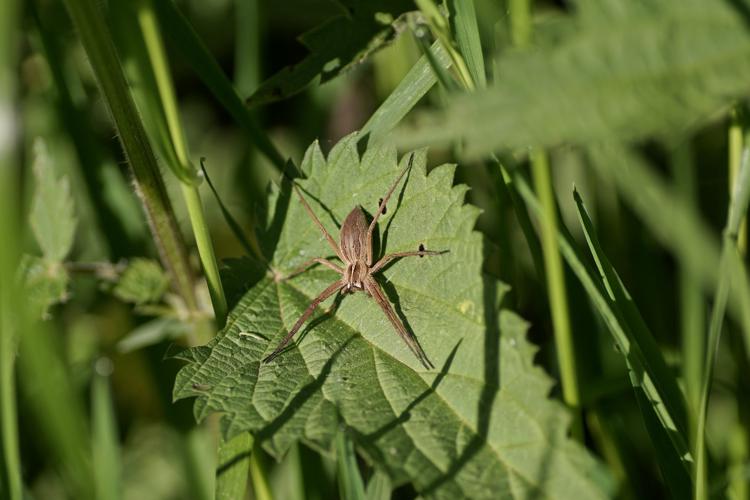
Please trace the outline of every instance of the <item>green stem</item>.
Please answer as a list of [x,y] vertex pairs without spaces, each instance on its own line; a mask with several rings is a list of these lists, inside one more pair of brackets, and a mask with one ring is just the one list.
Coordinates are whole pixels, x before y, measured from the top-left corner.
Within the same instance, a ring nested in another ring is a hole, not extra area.
[[[745,139],[745,133],[739,109],[735,109],[732,113],[728,136],[729,158],[729,185],[730,193],[735,185],[740,169]],[[745,218],[743,216],[737,235],[737,246],[741,254],[744,255],[747,249],[747,230]]]
[[189,310],[197,311],[197,304],[193,287],[193,278],[184,241],[178,227],[157,162],[132,98],[112,39],[106,28],[107,24],[96,0],[64,0],[90,62],[103,96],[111,115],[147,216],[153,237],[163,263],[170,273],[177,293],[181,296]]
[[[696,427],[696,416],[699,405],[703,365],[705,357],[705,307],[699,278],[691,267],[685,261],[679,261],[680,308],[681,316],[682,346],[682,375],[689,407],[690,423],[690,432],[694,434]],[[672,168],[677,190],[685,205],[696,207],[697,199],[694,162],[692,158],[689,143],[679,144],[672,154]],[[692,443],[693,449],[696,443]]]
[[[569,313],[563,265],[557,242],[557,212],[547,156],[543,151],[531,152],[530,161],[536,190],[544,213],[542,221],[542,247],[545,264],[545,274],[548,292],[564,400],[571,408],[578,409],[580,405],[580,390],[576,366],[575,352],[570,325]],[[517,47],[525,47],[530,44],[532,35],[531,8],[531,0],[509,0],[509,8],[512,42]],[[577,414],[573,429],[578,438],[582,440],[580,415]]]
[[705,366],[699,404],[694,442],[695,442],[695,457],[693,474],[695,483],[694,500],[706,500],[708,496],[708,486],[707,481],[705,428],[707,416],[707,408],[716,354],[718,349],[724,314],[729,293],[731,276],[731,270],[730,263],[731,253],[735,248],[729,239],[725,237],[719,272],[720,276],[714,304],[710,322]]
[[542,239],[542,248],[545,265],[547,288],[550,299],[550,305],[562,385],[563,397],[566,403],[573,408],[578,408],[580,404],[579,386],[576,368],[575,352],[571,332],[563,265],[557,242],[557,212],[547,157],[544,152],[533,152],[530,159],[535,186],[543,212],[541,227]]
[[18,435],[15,383],[15,363],[17,347],[16,336],[18,329],[18,297],[14,290],[16,286],[14,278],[18,264],[20,232],[18,225],[18,167],[15,144],[17,121],[14,110],[16,88],[13,68],[16,67],[19,2],[10,0],[0,3],[0,122],[5,126],[0,138],[0,234],[6,235],[0,249],[0,442],[2,446],[2,463],[5,469],[0,472],[0,495],[11,500],[20,500],[22,496],[22,485]]
[[[160,98],[172,147],[179,165],[172,166],[174,170],[181,170],[190,176],[194,175],[190,162],[186,143],[180,121],[174,89],[156,19],[151,2],[147,0],[140,0],[138,4],[138,21],[141,28]],[[197,185],[180,180],[182,192],[187,208],[199,255],[205,275],[218,327],[223,328],[227,314],[227,304],[220,278],[218,266]]]

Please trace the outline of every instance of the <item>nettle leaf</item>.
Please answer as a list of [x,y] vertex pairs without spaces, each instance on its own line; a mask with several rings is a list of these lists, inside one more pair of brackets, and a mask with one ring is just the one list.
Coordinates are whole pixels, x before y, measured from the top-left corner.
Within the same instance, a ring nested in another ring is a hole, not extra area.
[[112,293],[121,300],[139,305],[154,302],[158,302],[167,290],[169,285],[169,278],[158,263],[150,259],[140,258],[135,258],[130,262],[115,286]]
[[539,45],[528,51],[504,51],[495,69],[496,81],[488,90],[456,97],[446,110],[425,114],[414,129],[399,131],[398,136],[405,144],[443,144],[447,141],[462,140],[468,155],[478,155],[506,148],[545,147],[568,143],[584,143],[616,138],[629,141],[654,136],[662,138],[686,132],[728,108],[734,101],[750,94],[750,33],[746,16],[739,2],[723,0],[646,0],[620,1],[576,0],[576,13],[565,22],[550,26],[541,25],[536,39]]
[[286,67],[269,78],[247,99],[247,105],[256,106],[285,99],[299,92],[319,76],[320,82],[324,83],[365,59],[370,54],[392,41],[396,34],[393,24],[394,19],[405,12],[416,9],[412,0],[386,0],[377,2],[353,0],[337,0],[344,14],[329,20],[302,35],[299,39],[302,44],[309,49],[310,54],[298,64]]
[[[533,493],[556,498],[594,499],[606,497],[612,489],[608,474],[583,448],[568,438],[569,416],[561,404],[547,397],[553,382],[532,360],[537,349],[526,340],[527,324],[513,312],[500,307],[506,286],[482,276],[482,236],[473,230],[479,209],[464,204],[465,186],[452,186],[454,166],[441,165],[426,175],[426,151],[416,151],[412,170],[396,190],[378,227],[380,253],[413,250],[423,243],[427,249],[451,251],[441,256],[403,259],[387,267],[378,279],[398,312],[437,368],[425,371],[373,300],[361,293],[345,296],[335,314],[325,314],[329,301],[321,306],[294,346],[270,364],[261,364],[315,296],[338,277],[332,270],[316,268],[284,282],[262,276],[242,297],[232,311],[226,326],[210,344],[181,353],[189,363],[179,372],[174,389],[174,398],[197,397],[194,410],[198,420],[213,412],[221,412],[223,430],[228,437],[249,430],[277,457],[298,439],[329,452],[341,425],[347,427],[360,452],[399,483],[411,481],[422,496],[452,498],[524,498]],[[358,135],[351,135],[336,145],[325,159],[316,142],[308,149],[301,166],[308,179],[298,181],[325,227],[338,236],[337,226],[357,203],[371,215],[410,155],[398,161],[393,147],[368,148],[360,160],[357,150]],[[280,276],[288,273],[313,256],[329,256],[333,253],[287,185],[271,196],[270,228],[262,234],[266,244],[273,243],[271,266]]]
[[61,262],[69,253],[74,241],[76,222],[74,211],[74,206],[69,183],[67,178],[58,179],[55,175],[45,143],[39,138],[34,144],[33,150],[34,154],[33,170],[36,183],[30,214],[30,223],[36,239],[46,259],[52,262]]
[[62,262],[42,258],[26,254],[21,258],[20,271],[29,301],[32,305],[35,313],[44,318],[50,318],[49,311],[51,306],[64,302],[68,299],[67,287],[70,280],[69,275]]

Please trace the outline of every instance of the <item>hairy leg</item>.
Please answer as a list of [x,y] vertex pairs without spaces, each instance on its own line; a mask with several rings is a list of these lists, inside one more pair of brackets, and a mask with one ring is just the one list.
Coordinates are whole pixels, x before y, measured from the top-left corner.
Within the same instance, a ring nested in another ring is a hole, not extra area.
[[342,288],[343,282],[339,280],[329,286],[317,297],[313,300],[284,338],[273,352],[263,360],[263,363],[268,363],[278,356],[305,322],[312,314],[319,304]]
[[328,231],[324,227],[307,202],[295,183],[293,186],[304,208],[310,217],[325,237],[331,247],[342,262],[345,260],[338,245]]
[[369,226],[367,236],[367,241],[366,245],[367,249],[367,264],[372,265],[372,235],[375,227],[380,216],[383,212],[393,192],[400,181],[405,174],[412,166],[414,157],[414,153],[412,153],[406,167],[402,171],[389,189],[386,195],[381,202]]
[[391,261],[398,258],[412,256],[429,256],[440,255],[448,252],[447,250],[443,251],[439,251],[419,250],[421,251],[399,252],[386,255],[379,260],[370,270],[370,273],[373,274],[381,269]]
[[365,281],[365,289],[375,300],[381,308],[399,335],[426,369],[433,369],[434,367],[421,347],[413,335],[408,332],[403,324],[398,317],[387,299],[380,286],[370,275]]
[[325,266],[343,275],[344,271],[342,268],[326,259],[322,258],[313,258],[303,264],[298,268],[287,276],[282,279],[287,280],[297,275],[302,273],[311,267],[316,264],[320,264]]

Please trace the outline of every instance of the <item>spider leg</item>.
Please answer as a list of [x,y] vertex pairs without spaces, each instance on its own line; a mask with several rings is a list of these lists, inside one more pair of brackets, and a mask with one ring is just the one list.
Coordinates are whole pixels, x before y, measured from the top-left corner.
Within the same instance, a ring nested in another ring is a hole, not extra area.
[[268,363],[278,356],[305,322],[315,310],[318,305],[343,287],[344,283],[339,280],[329,286],[317,297],[312,301],[304,312],[277,347],[270,355],[263,359],[263,363]]
[[303,264],[298,268],[288,275],[282,279],[287,280],[305,271],[311,267],[316,264],[320,264],[325,266],[343,275],[344,271],[341,267],[333,263],[326,259],[322,258],[313,258]]
[[400,336],[426,369],[434,369],[434,365],[430,362],[425,353],[414,336],[407,331],[405,327],[396,314],[379,285],[372,276],[368,276],[364,283],[365,289],[376,301]]
[[346,262],[339,247],[328,231],[326,230],[305,199],[301,191],[296,184],[293,184],[294,189],[307,213],[325,237],[331,247],[342,262]]
[[413,256],[429,256],[440,255],[448,252],[447,250],[443,251],[439,251],[419,250],[421,251],[398,252],[386,255],[379,260],[370,270],[370,273],[373,274],[381,269],[391,261],[395,259],[404,257]]
[[400,181],[405,174],[412,166],[414,158],[414,153],[412,153],[406,167],[402,171],[389,189],[386,195],[382,200],[369,226],[367,234],[367,264],[372,265],[372,235],[377,222],[380,216],[383,212],[393,192]]

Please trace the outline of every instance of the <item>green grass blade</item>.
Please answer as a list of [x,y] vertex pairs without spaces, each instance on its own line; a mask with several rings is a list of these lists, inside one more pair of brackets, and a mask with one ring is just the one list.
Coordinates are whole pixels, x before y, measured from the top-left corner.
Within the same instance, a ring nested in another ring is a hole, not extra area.
[[263,462],[260,457],[261,450],[256,441],[250,460],[250,472],[252,483],[253,492],[257,500],[273,500],[273,495],[272,495],[268,480],[268,474]]
[[250,459],[252,452],[254,439],[252,435],[246,432],[238,435],[227,441],[223,441],[219,448],[219,460],[216,475],[215,496],[216,500],[240,500],[244,498],[247,485],[247,480],[249,472]]
[[155,1],[156,12],[161,26],[174,47],[202,80],[215,97],[245,132],[254,145],[264,154],[279,171],[283,171],[286,162],[281,154],[253,118],[238,95],[231,82],[223,72],[217,61],[210,53],[188,22],[171,0]]
[[476,87],[481,90],[486,87],[487,83],[485,66],[475,9],[474,0],[450,0],[448,3],[451,26],[459,49],[465,61]]
[[201,170],[211,190],[225,220],[235,236],[242,246],[248,256],[253,256],[260,260],[264,260],[258,243],[253,233],[251,232],[252,241],[248,239],[237,220],[231,214],[223,202],[212,182],[205,167],[205,159],[201,157]]
[[[714,293],[717,288],[719,276],[716,271],[720,265],[720,252],[715,237],[696,212],[674,193],[673,189],[649,167],[643,159],[624,146],[610,143],[605,146],[590,149],[591,165],[601,177],[613,181],[624,200],[641,219],[659,241],[674,254],[678,261],[698,279],[704,292]],[[750,310],[747,306],[750,301],[750,284],[745,280],[738,280],[734,292],[728,297],[728,309],[730,316],[742,326],[747,356],[750,360]]]
[[366,500],[391,500],[392,483],[388,475],[379,469],[377,468],[367,484],[365,495],[366,495]]
[[709,327],[705,362],[695,434],[695,453],[694,476],[696,485],[693,500],[704,500],[708,498],[709,492],[707,471],[708,467],[706,449],[706,424],[708,405],[716,358],[719,346],[722,328],[730,290],[736,290],[738,282],[747,285],[747,273],[738,246],[737,237],[750,200],[750,148],[746,147],[743,151],[740,165],[731,194],[726,226],[724,232],[718,282]]
[[[374,142],[383,137],[394,128],[436,83],[437,79],[426,56],[422,56],[402,80],[397,87],[385,100],[366,122],[359,133],[363,136],[369,134],[370,142]],[[443,69],[450,67],[450,59],[446,51],[436,41],[430,48],[433,58]]]
[[340,430],[336,438],[336,447],[339,493],[344,500],[365,500],[365,492],[363,480],[360,473],[354,448],[354,445],[345,428]]
[[66,0],[65,3],[79,35],[114,123],[146,211],[154,239],[165,267],[169,270],[176,290],[192,311],[197,307],[193,286],[193,279],[184,241],[180,232],[152,149],[130,93],[111,37],[106,28],[106,22],[98,4],[93,0]]
[[[705,346],[705,306],[699,278],[681,261],[679,268],[680,303],[681,323],[682,355],[682,375],[691,421],[691,435],[694,431],[695,421],[692,417],[696,412],[699,404]],[[689,143],[679,144],[671,156],[671,164],[676,188],[681,198],[686,205],[695,208],[697,204],[696,170]]]
[[665,361],[653,336],[644,322],[639,312],[610,262],[604,254],[593,224],[577,191],[574,191],[574,197],[586,239],[610,299],[614,305],[620,312],[629,336],[643,354],[644,367],[662,386],[658,389],[662,396],[667,412],[674,421],[677,431],[682,435],[687,434],[687,414],[682,395],[671,371]]
[[37,430],[52,461],[65,480],[70,498],[91,499],[95,498],[88,423],[82,404],[74,387],[63,358],[59,344],[59,336],[48,328],[46,323],[36,322],[28,325],[20,339],[19,366],[19,377],[20,385]]
[[17,132],[18,120],[13,111],[16,100],[16,82],[14,76],[17,63],[17,22],[20,17],[20,2],[11,0],[0,3],[0,73],[10,76],[0,79],[0,114],[7,117],[9,126],[5,133],[10,139],[0,147],[0,234],[6,235],[0,249],[0,444],[2,448],[0,456],[0,496],[13,500],[22,500],[22,481],[17,418],[15,370],[16,366],[17,332],[23,330],[18,311],[19,294],[14,290],[17,286],[15,276],[19,263],[21,238],[18,213],[19,206],[18,191],[20,169],[16,152],[16,145],[12,138]]
[[109,373],[112,369],[111,360],[102,357],[96,364],[96,372],[93,378],[92,387],[92,444],[96,498],[102,500],[117,500],[121,498],[122,486],[120,478],[121,470],[118,432],[109,379]]
[[[592,222],[580,196],[576,190],[574,196],[579,216],[589,248],[595,261],[610,303],[626,334],[634,352],[639,354],[639,360],[635,363],[628,359],[639,405],[647,427],[654,443],[666,484],[679,499],[685,491],[684,476],[686,469],[683,461],[689,451],[685,438],[688,433],[686,408],[681,392],[654,339],[616,272],[605,256]],[[649,377],[643,377],[642,369]],[[637,390],[639,386],[643,388],[643,392]]]
[[455,58],[451,56],[451,52],[445,49],[443,45],[439,41],[435,42],[442,47],[451,63],[450,66],[441,65],[438,61],[428,42],[426,29],[420,25],[412,26],[412,30],[417,44],[423,55],[426,59],[434,75],[444,89],[449,92],[456,92],[460,87],[448,69],[454,67],[454,62]]
[[[680,404],[679,400],[665,406],[662,395],[672,393],[662,388],[664,384],[675,384],[674,379],[661,380],[647,370],[650,366],[640,347],[631,334],[622,314],[610,298],[602,281],[594,278],[594,274],[579,256],[571,237],[561,229],[557,236],[561,254],[577,277],[604,321],[621,353],[625,356],[631,371],[631,382],[637,393],[642,390],[645,396],[643,400],[647,405],[641,408],[644,421],[647,425],[655,418],[659,419],[660,424],[656,431],[665,436],[670,444],[669,449],[661,448],[664,439],[659,439],[655,444],[660,445],[660,453],[679,459],[689,456],[689,450],[683,439],[684,434],[680,434],[673,422],[681,420],[670,415],[667,408]],[[516,173],[514,181],[519,193],[532,213],[539,217],[542,213],[539,203],[524,178]],[[670,468],[668,484],[681,488],[687,488],[690,482],[690,478],[686,464],[682,463],[679,468]],[[650,353],[652,357],[661,358],[659,351]],[[684,408],[677,413],[684,415]],[[675,461],[671,459],[666,464],[671,464]]]
[[706,443],[706,429],[707,409],[716,356],[718,349],[733,273],[737,270],[737,263],[733,258],[736,254],[736,248],[730,239],[726,238],[719,271],[719,281],[714,301],[709,327],[704,372],[700,397],[695,434],[695,451],[694,474],[695,487],[693,496],[694,500],[706,500],[709,494],[708,487]]

